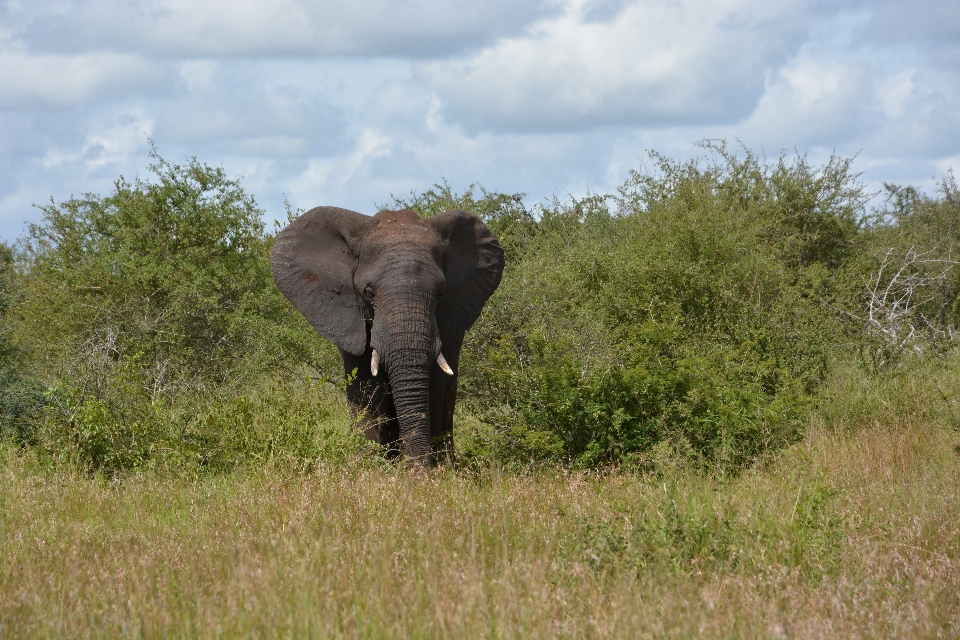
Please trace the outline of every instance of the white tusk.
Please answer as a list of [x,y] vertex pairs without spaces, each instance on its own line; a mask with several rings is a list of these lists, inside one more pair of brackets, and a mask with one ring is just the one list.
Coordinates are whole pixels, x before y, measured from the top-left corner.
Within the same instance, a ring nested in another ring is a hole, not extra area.
[[454,374],[453,370],[452,370],[441,352],[437,358],[437,362],[441,369],[447,374],[453,376]]
[[378,376],[380,356],[375,349],[372,351],[371,364],[371,372],[374,377]]

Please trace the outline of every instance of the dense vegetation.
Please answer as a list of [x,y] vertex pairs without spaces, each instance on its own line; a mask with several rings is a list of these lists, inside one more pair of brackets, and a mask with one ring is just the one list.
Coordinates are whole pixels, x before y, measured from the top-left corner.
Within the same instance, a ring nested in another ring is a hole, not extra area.
[[459,435],[465,453],[510,460],[567,460],[584,467],[613,462],[644,466],[668,453],[719,472],[738,469],[796,440],[829,372],[852,362],[863,375],[893,375],[952,348],[960,310],[960,278],[952,268],[959,240],[960,200],[952,174],[947,175],[932,197],[908,187],[887,186],[886,204],[878,211],[865,209],[870,195],[851,170],[851,161],[835,157],[817,168],[802,157],[769,161],[747,153],[733,154],[723,144],[705,143],[705,157],[679,163],[655,154],[647,171],[634,171],[616,193],[524,209],[521,197],[492,193],[455,195],[446,185],[393,202],[428,215],[455,206],[477,210],[500,235],[509,260],[503,283],[468,339],[469,363],[462,382],[473,433]]
[[[960,191],[949,173],[933,195],[890,184],[883,207],[868,210],[870,195],[842,157],[814,167],[805,157],[764,158],[708,141],[702,157],[681,163],[655,154],[647,168],[633,172],[616,193],[525,206],[522,194],[504,194],[473,187],[457,195],[445,183],[387,204],[429,216],[456,206],[479,213],[501,239],[508,260],[504,280],[465,344],[457,436],[461,460],[482,465],[564,464],[582,468],[612,465],[648,469],[670,459],[721,475],[739,471],[798,439],[838,369],[877,380],[922,367],[950,367],[960,313],[960,273],[952,267],[960,242]],[[342,398],[342,372],[338,356],[283,299],[272,282],[267,258],[273,235],[254,199],[219,169],[192,160],[178,166],[153,155],[153,180],[117,181],[112,193],[49,203],[16,247],[0,252],[0,418],[4,440],[52,464],[66,463],[111,472],[149,467],[215,471],[259,461],[300,469],[359,456],[384,465],[355,432]]]

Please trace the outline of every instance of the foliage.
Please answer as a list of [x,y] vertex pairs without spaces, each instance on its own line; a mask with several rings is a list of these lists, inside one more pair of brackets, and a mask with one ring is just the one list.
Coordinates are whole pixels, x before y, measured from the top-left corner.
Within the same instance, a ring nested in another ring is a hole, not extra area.
[[271,244],[255,201],[220,169],[199,164],[195,159],[182,166],[170,164],[153,153],[156,182],[117,180],[113,194],[103,197],[92,194],[41,207],[44,222],[29,226],[26,242],[30,297],[22,310],[23,330],[29,332],[35,343],[60,352],[64,345],[107,344],[120,355],[140,355],[155,391],[198,384],[240,382],[233,378],[245,369],[237,366],[242,361],[256,368],[309,357],[310,340],[289,331],[291,310],[274,286],[266,257]]
[[15,343],[11,333],[9,318],[10,307],[17,302],[14,251],[8,246],[0,243],[0,440],[11,440],[19,443],[34,444],[33,433],[34,421],[43,404],[42,386],[24,370],[22,349]]
[[463,391],[471,412],[496,427],[487,444],[473,448],[509,460],[570,460],[583,467],[614,462],[645,465],[653,449],[664,442],[702,467],[732,472],[798,438],[804,408],[826,373],[832,353],[844,337],[844,322],[822,302],[846,295],[848,275],[844,270],[859,241],[857,220],[865,195],[848,162],[833,158],[822,168],[811,167],[805,158],[769,162],[747,153],[741,158],[718,144],[708,143],[710,156],[680,164],[654,154],[654,170],[633,173],[615,197],[593,196],[545,205],[526,250],[468,338]]
[[[294,311],[274,286],[267,257],[272,242],[253,198],[219,168],[204,165],[193,159],[179,166],[152,153],[154,181],[119,179],[108,197],[91,194],[42,207],[43,221],[28,228],[22,261],[24,298],[15,310],[18,339],[30,348],[31,367],[47,385],[50,402],[41,419],[42,439],[52,453],[74,456],[90,467],[111,470],[140,467],[156,457],[169,457],[187,445],[183,437],[210,411],[271,383],[277,375],[299,375],[303,363],[323,370],[337,355]],[[209,454],[203,453],[192,462],[205,465]]]
[[864,338],[861,349],[865,363],[877,372],[901,366],[907,355],[941,354],[954,346],[960,319],[960,270],[955,268],[960,262],[960,192],[952,172],[948,172],[938,185],[935,195],[925,194],[912,187],[885,184],[885,205],[868,218],[867,247],[863,255],[869,275],[863,278],[862,299],[859,309],[849,314],[864,326]]
[[[465,341],[460,380],[457,439],[462,458],[479,464],[605,466],[658,470],[666,457],[719,476],[739,472],[796,441],[839,370],[882,378],[916,370],[953,353],[960,319],[960,272],[953,268],[960,246],[960,195],[950,172],[934,194],[888,184],[884,206],[867,213],[868,194],[848,159],[832,157],[818,167],[802,156],[768,159],[718,141],[704,141],[702,156],[682,163],[651,152],[649,164],[632,173],[616,192],[526,205],[523,194],[504,194],[473,185],[458,195],[446,181],[384,205],[412,209],[424,218],[454,208],[475,211],[496,233],[508,258],[503,281]],[[255,200],[221,170],[192,159],[179,166],[152,153],[152,180],[118,180],[108,196],[92,194],[42,206],[43,220],[29,228],[18,252],[3,247],[0,275],[0,418],[5,440],[33,445],[44,459],[68,461],[107,472],[148,468],[183,468],[218,471],[253,463],[308,470],[321,461],[344,461],[368,450],[359,441],[342,398],[340,357],[284,299],[273,283],[267,258],[272,241]]]
[[210,442],[205,450],[197,450],[196,455],[205,457],[205,463],[220,469],[228,469],[236,466],[238,460],[248,460],[255,465],[309,471],[316,463],[339,464],[363,458],[365,453],[377,453],[378,447],[364,439],[354,424],[345,402],[343,386],[333,384],[326,378],[317,379],[303,377],[291,380],[273,380],[251,392],[208,407],[201,413],[193,430],[194,440]]

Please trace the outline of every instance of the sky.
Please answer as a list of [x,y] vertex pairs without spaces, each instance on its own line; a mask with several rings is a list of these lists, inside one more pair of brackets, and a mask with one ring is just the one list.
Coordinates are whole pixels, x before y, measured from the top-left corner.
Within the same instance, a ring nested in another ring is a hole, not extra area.
[[165,159],[179,163],[191,157],[222,168],[256,198],[269,219],[284,217],[284,199],[297,209],[329,204],[374,214],[378,205],[445,180],[458,192],[475,182],[490,190],[526,194],[526,202],[612,191],[654,151],[682,160],[697,155],[699,140],[722,138],[768,156],[803,153],[818,164],[834,153],[851,158],[871,189],[889,181],[931,189],[951,167],[960,169],[960,10],[954,0],[846,2],[743,0],[269,0],[0,0],[0,239],[11,242],[42,216],[35,206],[88,193],[108,194],[117,178],[148,178],[150,140]]

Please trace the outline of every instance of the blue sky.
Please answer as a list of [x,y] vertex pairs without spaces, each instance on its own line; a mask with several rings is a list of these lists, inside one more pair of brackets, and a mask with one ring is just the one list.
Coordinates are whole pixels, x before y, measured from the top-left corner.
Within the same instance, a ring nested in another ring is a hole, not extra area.
[[271,217],[282,215],[284,196],[297,208],[331,204],[373,214],[376,204],[447,179],[457,191],[476,181],[493,190],[526,193],[529,201],[612,190],[654,150],[676,158],[691,157],[700,138],[739,139],[752,150],[774,156],[786,149],[822,162],[831,152],[856,157],[855,167],[871,186],[890,181],[930,188],[949,167],[960,168],[960,10],[955,1],[834,2],[747,0],[481,0],[222,1],[179,0],[0,0],[0,238],[13,241],[39,213],[32,205],[88,192],[107,193],[118,176],[146,178],[150,137],[168,161],[194,156],[239,178]]

